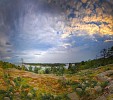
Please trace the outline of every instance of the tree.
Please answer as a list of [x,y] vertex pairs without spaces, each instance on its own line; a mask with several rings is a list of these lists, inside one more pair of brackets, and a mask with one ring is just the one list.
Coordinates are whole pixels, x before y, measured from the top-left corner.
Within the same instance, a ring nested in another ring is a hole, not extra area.
[[64,66],[61,66],[60,68],[62,76],[63,76],[65,70]]
[[22,66],[22,70],[26,70],[26,68],[23,64]]
[[72,64],[70,62],[69,65],[68,69],[69,71],[72,67]]
[[108,49],[108,54],[109,58],[111,56],[113,56],[113,45],[112,47]]
[[30,66],[29,68],[30,69],[28,70],[32,72],[32,66]]
[[45,74],[50,74],[51,73],[51,69],[49,68],[45,68]]
[[38,74],[39,69],[37,69],[39,68],[35,66],[34,70],[35,71],[33,72]]
[[106,49],[104,49],[100,51],[101,55],[101,57],[105,59],[107,56],[108,58],[108,50]]
[[63,76],[65,69],[63,66],[58,66],[56,69],[56,74],[60,76],[60,75]]

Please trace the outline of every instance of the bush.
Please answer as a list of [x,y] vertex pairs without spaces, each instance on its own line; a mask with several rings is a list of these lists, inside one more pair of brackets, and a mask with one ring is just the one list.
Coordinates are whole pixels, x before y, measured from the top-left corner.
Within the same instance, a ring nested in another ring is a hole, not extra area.
[[5,90],[0,90],[0,95],[3,94],[7,93],[6,92]]
[[44,72],[46,74],[50,74],[51,73],[51,69],[50,68],[46,68]]
[[41,94],[40,96],[40,100],[54,100],[54,96],[50,94]]
[[110,82],[106,81],[101,83],[101,87],[104,88],[108,85],[108,83]]

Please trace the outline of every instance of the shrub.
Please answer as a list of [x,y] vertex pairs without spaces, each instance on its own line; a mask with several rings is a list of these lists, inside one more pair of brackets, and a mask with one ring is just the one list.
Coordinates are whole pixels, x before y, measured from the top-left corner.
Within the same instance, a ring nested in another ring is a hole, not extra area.
[[104,88],[108,85],[108,83],[110,82],[106,81],[101,83],[101,87]]
[[46,74],[50,74],[51,73],[51,69],[50,68],[46,68],[44,73]]
[[0,90],[0,95],[3,94],[7,93],[6,92],[5,90]]
[[40,99],[41,100],[54,100],[54,96],[50,94],[41,94]]

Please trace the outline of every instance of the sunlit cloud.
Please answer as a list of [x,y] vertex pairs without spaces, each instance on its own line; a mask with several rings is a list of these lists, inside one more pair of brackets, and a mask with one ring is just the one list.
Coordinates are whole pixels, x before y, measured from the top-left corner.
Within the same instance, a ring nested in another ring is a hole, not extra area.
[[[113,14],[112,5],[113,4],[110,4],[106,1],[102,2],[104,1],[101,2],[97,0],[89,0],[91,1],[85,0],[77,1],[71,0],[71,1],[66,3],[66,1],[64,0],[63,1],[58,4],[60,4],[62,9],[64,9],[66,17],[65,23],[66,21],[63,31],[63,35],[62,33],[61,38],[66,38],[73,34],[76,34],[76,36],[85,36],[87,35],[92,36],[96,34],[101,35],[99,36],[108,35],[113,35],[113,17],[112,12]],[[49,0],[49,2],[53,3],[55,1]],[[55,4],[56,6],[58,2],[56,0]],[[67,3],[66,4],[66,5],[63,4]],[[109,2],[111,2],[110,0]]]
[[[11,0],[10,2],[7,0],[5,4],[3,0],[1,0],[0,5],[0,55],[2,58],[6,58],[10,57],[9,61],[17,61],[22,58],[26,60],[27,61],[32,61],[41,62],[60,62],[58,61],[65,62],[71,62],[75,60],[79,61],[83,59],[82,55],[84,56],[84,59],[94,58],[94,56],[97,52],[105,47],[109,47],[112,45],[113,35],[113,7],[112,0],[31,0],[33,1],[27,0]],[[96,48],[93,47],[98,47]]]
[[113,40],[106,40],[103,42],[113,42]]

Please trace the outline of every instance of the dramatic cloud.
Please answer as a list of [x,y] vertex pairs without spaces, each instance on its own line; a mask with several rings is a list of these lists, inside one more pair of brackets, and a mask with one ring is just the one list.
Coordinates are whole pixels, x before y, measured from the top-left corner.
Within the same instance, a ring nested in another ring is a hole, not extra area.
[[[77,6],[72,7],[70,3],[66,4],[70,7],[70,9],[66,9],[67,14],[68,18],[68,25],[66,25],[63,31],[62,38],[65,38],[71,35],[71,34],[75,34],[79,36],[87,35],[91,35],[91,36],[95,34],[97,34],[101,36],[106,35],[113,35],[113,7],[112,7],[113,5],[108,3],[109,2],[104,1],[100,2],[99,0],[89,0],[87,3],[87,0],[80,0],[84,3],[82,4],[81,2],[75,1],[74,0],[73,3],[74,5],[74,2],[76,2],[76,4]],[[84,4],[85,2],[85,6]]]
[[22,58],[27,62],[74,62],[78,61],[91,59],[95,58],[95,55],[97,55],[101,49],[106,48],[112,46],[113,36],[113,4],[112,0],[9,0],[1,0],[0,3],[0,58],[6,61],[17,62]]

